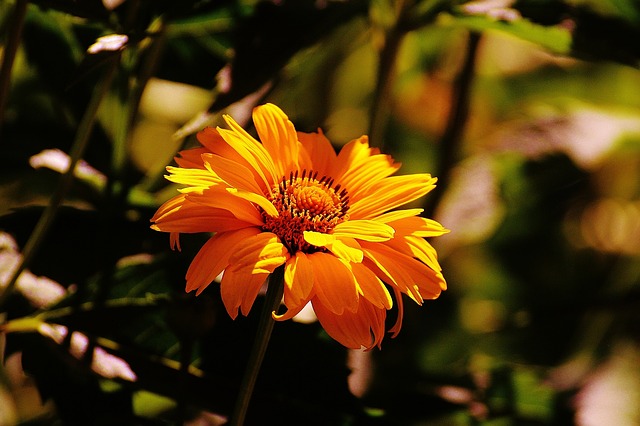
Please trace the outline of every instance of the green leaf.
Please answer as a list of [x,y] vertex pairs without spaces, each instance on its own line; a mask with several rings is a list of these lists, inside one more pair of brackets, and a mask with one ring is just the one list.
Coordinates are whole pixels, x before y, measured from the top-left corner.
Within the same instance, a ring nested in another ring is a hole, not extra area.
[[519,19],[509,22],[501,21],[485,16],[464,16],[460,15],[453,18],[452,24],[475,31],[499,31],[536,44],[543,48],[551,51],[557,54],[569,54],[571,50],[571,35],[568,29],[557,27],[550,27],[536,24],[526,19]]

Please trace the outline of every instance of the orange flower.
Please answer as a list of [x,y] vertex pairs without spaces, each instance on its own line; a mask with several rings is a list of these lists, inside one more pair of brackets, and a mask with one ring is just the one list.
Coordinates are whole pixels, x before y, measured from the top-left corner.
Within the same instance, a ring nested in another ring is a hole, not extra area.
[[176,161],[179,167],[168,167],[168,180],[185,186],[179,194],[162,205],[151,220],[153,229],[171,233],[171,247],[179,247],[178,233],[210,232],[214,234],[196,255],[186,274],[186,290],[200,293],[222,272],[221,295],[229,316],[236,318],[239,308],[244,316],[249,312],[265,279],[279,266],[284,265],[284,303],[288,311],[281,315],[273,314],[276,320],[291,319],[310,301],[318,318],[329,335],[349,348],[379,347],[384,336],[386,311],[392,308],[394,293],[398,312],[397,321],[391,329],[395,337],[401,327],[403,312],[402,292],[420,305],[426,299],[435,299],[446,286],[434,248],[424,239],[449,232],[435,221],[420,217],[421,209],[391,210],[421,197],[435,187],[436,179],[427,174],[392,176],[401,166],[391,158],[368,146],[367,136],[351,141],[337,155],[324,133],[298,133],[287,117],[277,106],[267,104],[254,109],[253,120],[261,143],[246,132],[229,116],[224,117],[230,129],[206,128],[197,135],[203,147],[182,151]]

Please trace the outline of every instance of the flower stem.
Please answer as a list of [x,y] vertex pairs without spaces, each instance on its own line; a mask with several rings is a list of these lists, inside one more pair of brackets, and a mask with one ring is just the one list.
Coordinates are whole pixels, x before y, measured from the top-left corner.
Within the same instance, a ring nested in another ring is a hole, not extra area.
[[244,422],[249,404],[257,378],[268,344],[275,322],[272,317],[272,312],[276,310],[279,306],[282,298],[284,287],[284,264],[275,270],[270,276],[265,301],[261,312],[256,336],[245,373],[242,381],[239,394],[230,423],[231,426],[241,426]]

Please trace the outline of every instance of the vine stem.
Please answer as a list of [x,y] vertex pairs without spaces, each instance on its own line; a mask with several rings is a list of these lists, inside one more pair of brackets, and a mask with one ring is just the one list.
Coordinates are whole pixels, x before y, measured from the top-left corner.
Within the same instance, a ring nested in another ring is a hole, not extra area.
[[117,56],[108,66],[103,77],[94,91],[77,131],[70,153],[70,163],[66,172],[61,176],[55,191],[30,236],[23,250],[22,261],[12,275],[0,297],[0,307],[4,304],[16,285],[19,276],[30,264],[53,222],[61,204],[72,184],[74,177],[74,172],[77,164],[83,155],[89,140],[92,128],[97,117],[97,113],[102,100],[106,94],[116,73],[119,61]]
[[232,426],[243,426],[249,404],[268,344],[271,336],[275,321],[272,316],[272,312],[276,311],[280,304],[282,298],[284,287],[284,265],[277,267],[270,277],[265,301],[261,312],[256,336],[245,372],[242,381],[237,401],[229,424]]

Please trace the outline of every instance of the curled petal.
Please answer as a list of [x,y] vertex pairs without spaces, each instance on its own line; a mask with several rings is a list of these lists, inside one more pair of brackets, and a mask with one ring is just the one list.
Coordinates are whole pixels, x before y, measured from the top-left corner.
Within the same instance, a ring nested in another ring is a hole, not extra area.
[[330,309],[317,297],[312,300],[313,307],[318,319],[325,330],[330,336],[348,348],[357,349],[365,348],[370,349],[376,346],[380,347],[385,332],[384,328],[385,326],[386,310],[376,307],[366,300],[361,300],[358,304],[357,309],[353,312],[345,310],[342,314],[337,314]]

